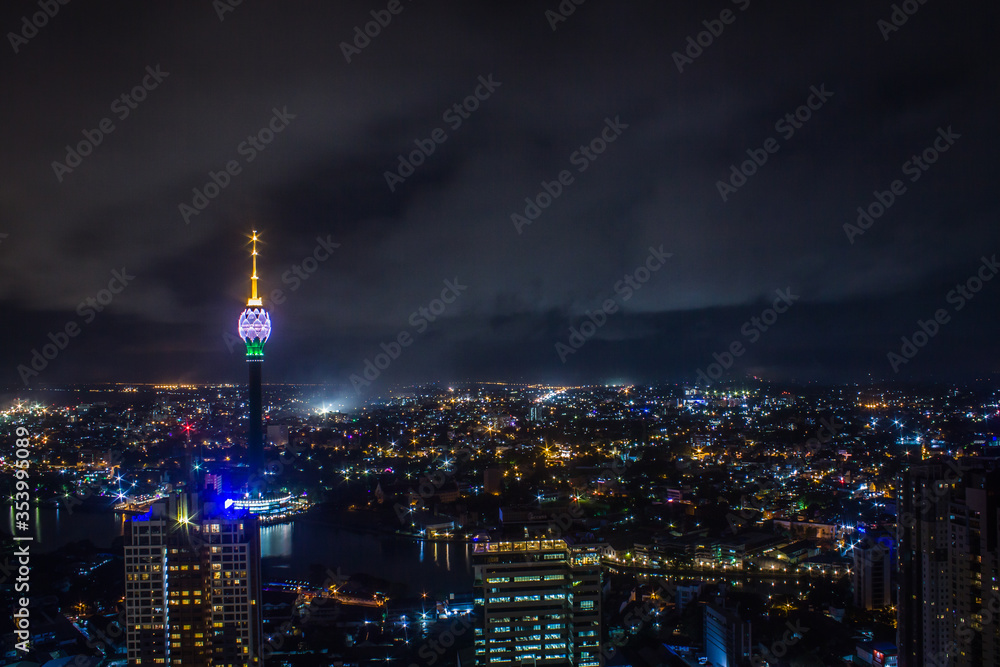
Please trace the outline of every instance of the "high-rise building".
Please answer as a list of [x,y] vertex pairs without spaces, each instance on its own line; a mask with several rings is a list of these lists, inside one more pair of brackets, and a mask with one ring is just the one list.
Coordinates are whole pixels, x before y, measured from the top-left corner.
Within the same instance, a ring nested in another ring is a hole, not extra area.
[[572,605],[572,642],[574,659],[572,663],[578,667],[599,667],[604,664],[601,650],[601,623],[602,617],[601,602],[602,582],[601,549],[595,546],[581,545],[570,545],[569,570]]
[[257,247],[258,235],[255,230],[252,235],[252,255],[253,271],[251,277],[251,295],[247,303],[247,307],[240,316],[238,324],[238,331],[246,346],[246,359],[248,363],[249,373],[248,395],[247,462],[252,472],[263,469],[263,429],[262,380],[263,348],[271,332],[271,325],[268,312],[264,309],[262,301],[258,294],[257,257]]
[[158,665],[236,667],[260,665],[261,625],[260,548],[257,522],[253,515],[236,513],[212,502],[202,502],[197,493],[176,493],[153,504],[146,515],[135,517],[126,524],[125,547],[127,645],[129,665]]
[[503,473],[500,469],[494,468],[487,468],[484,472],[484,493],[490,495],[499,495],[503,490]]
[[599,551],[585,547],[571,547],[562,539],[488,542],[475,544],[474,557],[477,585],[482,590],[476,600],[482,620],[476,630],[475,648],[477,664],[498,667],[509,665],[574,665],[578,667],[599,667],[604,664],[600,649],[601,631],[601,572]]
[[752,630],[750,622],[743,619],[737,609],[722,601],[705,605],[704,622],[705,650],[709,663],[715,667],[740,667],[750,663],[752,644]]
[[864,540],[852,549],[853,558],[852,583],[855,605],[868,610],[878,609],[890,606],[894,603],[891,596],[891,548],[885,544]]
[[217,494],[222,492],[222,475],[214,474],[206,474],[204,478],[204,490],[209,490],[213,491]]
[[1000,666],[1000,560],[998,556],[998,535],[1000,531],[1000,473],[996,469],[996,460],[963,458],[914,465],[901,474],[897,488],[897,529],[899,585],[897,619],[897,640],[900,667],[922,667],[926,665],[946,665],[960,667],[977,665]]

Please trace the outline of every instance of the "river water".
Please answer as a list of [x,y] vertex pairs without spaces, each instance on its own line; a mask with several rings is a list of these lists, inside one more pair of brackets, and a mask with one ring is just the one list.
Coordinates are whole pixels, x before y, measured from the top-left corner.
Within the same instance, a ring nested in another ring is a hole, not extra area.
[[[306,579],[313,564],[345,574],[364,573],[394,582],[406,583],[415,595],[424,590],[430,593],[472,592],[471,545],[464,543],[427,542],[390,534],[373,534],[354,531],[311,519],[299,519],[292,523],[261,527],[261,543],[265,580]],[[89,539],[97,548],[110,550],[114,539],[123,535],[128,516],[120,513],[39,507],[33,510],[32,525],[35,539],[33,550],[37,553],[51,552],[71,542]],[[9,504],[3,513],[6,531],[13,534],[14,511]]]

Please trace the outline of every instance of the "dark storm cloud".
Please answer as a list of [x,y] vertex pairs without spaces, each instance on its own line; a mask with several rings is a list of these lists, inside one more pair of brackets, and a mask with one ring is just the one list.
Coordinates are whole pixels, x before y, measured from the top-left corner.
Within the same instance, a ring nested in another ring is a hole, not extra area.
[[[339,45],[386,3],[244,2],[221,20],[209,1],[182,4],[69,3],[16,53],[4,54],[3,160],[0,181],[0,298],[17,331],[8,331],[3,364],[14,384],[15,369],[123,266],[138,276],[38,380],[239,378],[243,368],[224,342],[246,297],[248,264],[241,237],[254,225],[265,233],[260,274],[265,295],[282,288],[285,302],[270,304],[276,328],[268,350],[271,379],[345,382],[440,292],[443,280],[457,278],[470,287],[370,389],[415,379],[502,377],[554,380],[690,378],[732,340],[775,289],[791,286],[803,299],[733,370],[802,379],[891,375],[884,354],[986,255],[999,251],[995,189],[997,57],[991,34],[999,11],[991,4],[929,2],[886,42],[875,23],[891,14],[891,2],[783,6],[737,3],[585,3],[553,32],[544,13],[558,2],[403,2],[403,11],[348,64]],[[996,371],[997,357],[982,330],[994,325],[998,286],[991,286],[905,372]],[[674,256],[580,352],[562,364],[553,348],[660,244]],[[863,235],[849,242],[842,227],[901,175],[901,165],[950,125],[962,138]],[[108,115],[112,102],[157,65],[170,74],[60,184],[50,164]],[[724,203],[715,185],[770,137],[780,138],[781,150]],[[574,183],[520,235],[510,219],[564,169],[573,170]],[[440,126],[449,138],[392,193],[383,174]],[[234,158],[243,168],[204,211],[186,223],[177,208]],[[736,20],[679,74],[672,54],[729,6]],[[569,157],[616,116],[628,127],[586,171],[578,174]],[[276,107],[296,116],[253,162],[245,162],[238,145],[269,122]],[[834,94],[792,138],[782,139],[774,123],[806,102],[814,85]],[[491,74],[501,85],[454,131],[441,115]],[[289,274],[328,236],[341,247],[293,291]],[[0,11],[0,29],[15,30],[36,4],[15,1]]]

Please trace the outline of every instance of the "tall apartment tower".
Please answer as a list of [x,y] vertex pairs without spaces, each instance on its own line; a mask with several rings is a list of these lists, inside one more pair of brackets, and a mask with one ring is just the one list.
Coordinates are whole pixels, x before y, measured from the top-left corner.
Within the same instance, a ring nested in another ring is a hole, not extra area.
[[921,667],[928,665],[971,666],[975,665],[1000,666],[1000,563],[998,559],[998,534],[1000,530],[1000,474],[996,469],[997,459],[962,459],[917,464],[902,473],[898,481],[898,515],[897,524],[899,575],[897,634],[900,667]]
[[506,541],[475,544],[474,556],[476,578],[481,597],[476,598],[482,620],[476,630],[475,648],[477,665],[496,667],[530,665],[574,665],[578,667],[602,667],[603,659],[600,648],[601,630],[601,577],[600,554],[596,548],[571,547],[562,539]]
[[598,546],[575,545],[570,546],[569,565],[571,583],[574,663],[578,667],[599,667],[604,664],[601,650],[601,610],[602,574],[601,558],[602,552]]
[[260,549],[256,519],[248,514],[240,516],[213,503],[202,503],[196,493],[177,493],[155,503],[146,515],[135,517],[127,523],[125,554],[128,665],[167,665],[209,667],[247,667],[260,665],[261,620]]
[[894,603],[891,594],[891,547],[884,544],[865,541],[852,548],[853,559],[852,584],[855,605],[863,609],[874,610],[890,606]]
[[704,614],[705,649],[709,662],[715,667],[739,667],[750,662],[752,642],[752,628],[750,622],[743,619],[736,608],[722,601],[706,604]]

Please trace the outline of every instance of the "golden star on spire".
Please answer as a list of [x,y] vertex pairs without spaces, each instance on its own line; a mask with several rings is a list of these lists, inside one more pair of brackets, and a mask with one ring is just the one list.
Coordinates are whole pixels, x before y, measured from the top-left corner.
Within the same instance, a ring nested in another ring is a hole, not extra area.
[[258,253],[256,248],[259,237],[257,231],[253,230],[251,239],[252,243],[252,253],[253,271],[251,277],[252,294],[247,303],[248,307],[254,306],[258,307],[262,307],[262,300],[258,295],[258,281],[256,260]]

